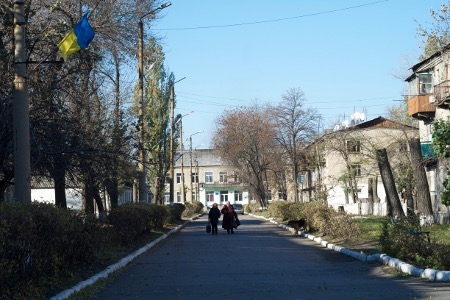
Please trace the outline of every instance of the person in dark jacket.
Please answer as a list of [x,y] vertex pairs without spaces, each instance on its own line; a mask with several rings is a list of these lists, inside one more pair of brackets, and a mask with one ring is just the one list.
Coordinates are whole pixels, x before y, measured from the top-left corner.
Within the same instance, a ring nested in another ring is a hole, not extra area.
[[235,217],[237,220],[237,215],[229,201],[227,201],[225,205],[222,209],[221,212],[223,215],[222,228],[226,229],[228,234],[233,234],[234,223]]
[[210,221],[211,225],[211,231],[213,235],[217,235],[218,233],[218,221],[221,215],[221,213],[218,207],[217,203],[214,203],[212,208],[209,210],[208,219]]

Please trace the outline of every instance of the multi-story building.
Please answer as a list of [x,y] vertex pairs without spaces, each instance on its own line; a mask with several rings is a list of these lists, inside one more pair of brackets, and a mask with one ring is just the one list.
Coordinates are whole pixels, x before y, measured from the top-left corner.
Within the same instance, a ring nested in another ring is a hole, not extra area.
[[450,44],[443,49],[418,63],[411,68],[412,74],[404,81],[408,82],[408,114],[419,121],[419,126],[420,138],[425,161],[432,202],[433,213],[437,222],[444,223],[448,223],[450,221],[448,208],[441,204],[441,197],[443,190],[443,182],[447,175],[446,167],[444,162],[436,158],[431,147],[433,127],[432,126],[434,120],[450,121],[450,75],[449,71],[450,55]]
[[[217,152],[213,149],[199,149],[185,152],[177,158],[174,168],[174,202],[183,203],[188,202],[199,201],[206,206],[211,206],[214,202],[221,205],[228,201],[234,203],[249,204],[249,192],[238,176],[236,171],[221,160]],[[167,185],[165,199],[166,204],[170,201],[169,185]]]
[[388,153],[391,167],[400,166],[403,159],[408,158],[408,139],[419,137],[417,128],[412,127],[380,117],[371,120],[365,121],[358,120],[353,124],[349,122],[342,127],[336,127],[334,131],[328,132],[306,148],[309,159],[304,167],[306,171],[302,181],[302,193],[301,198],[305,202],[317,200],[322,200],[336,209],[343,208],[348,212],[358,214],[387,215],[386,195],[375,154],[376,149],[385,149]]

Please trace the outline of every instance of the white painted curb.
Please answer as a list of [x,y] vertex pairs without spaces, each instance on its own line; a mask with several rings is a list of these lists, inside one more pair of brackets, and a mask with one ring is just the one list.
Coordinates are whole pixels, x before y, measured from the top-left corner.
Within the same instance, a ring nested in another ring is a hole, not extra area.
[[[329,243],[321,238],[303,232],[299,232],[298,235],[314,241],[325,247],[352,257],[363,262],[378,262],[392,267],[405,274],[434,281],[443,282],[450,282],[450,271],[445,271],[430,269],[421,269],[395,258],[390,257],[385,254],[378,254],[369,255],[350,250],[346,248]],[[269,219],[264,217],[251,214],[249,215],[256,218],[264,219],[280,226],[294,233],[295,229],[283,224],[279,224],[272,218]]]

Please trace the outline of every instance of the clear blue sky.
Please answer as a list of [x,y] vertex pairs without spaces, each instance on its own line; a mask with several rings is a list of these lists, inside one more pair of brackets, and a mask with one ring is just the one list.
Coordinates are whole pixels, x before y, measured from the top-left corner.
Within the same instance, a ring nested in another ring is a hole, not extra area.
[[438,9],[443,1],[427,0],[339,0],[304,1],[294,0],[262,1],[258,0],[172,0],[172,5],[160,12],[163,18],[152,24],[152,32],[164,37],[162,42],[166,56],[166,65],[177,79],[186,78],[176,84],[175,91],[177,99],[176,114],[194,113],[183,118],[183,135],[186,139],[192,134],[202,130],[205,132],[193,136],[193,147],[208,148],[216,126],[215,120],[226,110],[255,103],[278,103],[283,93],[291,88],[300,88],[305,94],[307,106],[316,108],[323,117],[326,127],[331,127],[345,115],[348,120],[352,112],[366,112],[368,119],[386,115],[386,108],[398,104],[404,93],[405,82],[395,76],[406,77],[409,67],[418,62],[418,57],[422,52],[415,19],[422,24],[431,23],[430,8]]

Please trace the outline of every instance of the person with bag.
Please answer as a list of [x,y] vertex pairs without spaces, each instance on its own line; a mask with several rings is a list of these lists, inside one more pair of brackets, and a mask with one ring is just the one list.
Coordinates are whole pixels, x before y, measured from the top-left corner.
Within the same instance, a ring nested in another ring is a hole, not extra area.
[[221,212],[223,215],[222,228],[226,229],[228,234],[232,234],[234,233],[235,223],[235,219],[237,219],[238,221],[237,214],[234,210],[233,206],[231,205],[229,201],[227,201],[225,205],[222,209]]
[[218,221],[221,215],[221,213],[218,207],[217,203],[214,203],[212,208],[209,211],[208,215],[208,219],[211,225],[211,231],[212,235],[217,235],[218,233]]

